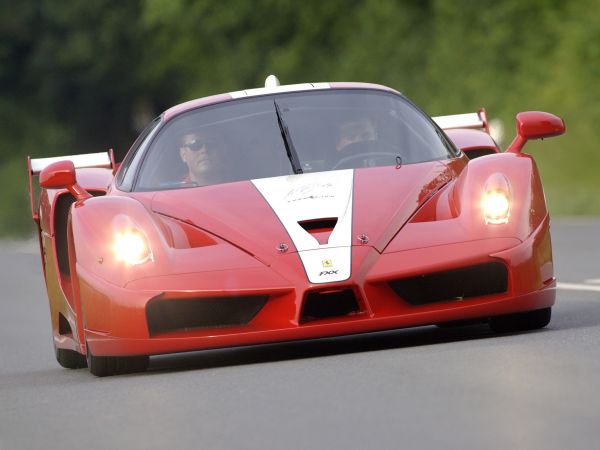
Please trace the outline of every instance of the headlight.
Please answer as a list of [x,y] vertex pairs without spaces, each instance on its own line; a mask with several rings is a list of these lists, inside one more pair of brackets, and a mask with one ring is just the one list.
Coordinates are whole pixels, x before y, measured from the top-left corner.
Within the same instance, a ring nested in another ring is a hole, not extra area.
[[152,254],[146,239],[142,233],[136,230],[127,230],[116,234],[113,246],[113,250],[117,260],[122,261],[130,265],[138,265],[146,262],[152,260]]
[[501,191],[493,191],[485,194],[484,193],[483,204],[484,215],[486,223],[498,224],[507,223],[510,209],[510,201],[507,194]]
[[511,207],[510,188],[507,180],[502,174],[495,174],[490,176],[485,186],[482,198],[482,208],[484,217],[486,224],[503,224],[508,222]]

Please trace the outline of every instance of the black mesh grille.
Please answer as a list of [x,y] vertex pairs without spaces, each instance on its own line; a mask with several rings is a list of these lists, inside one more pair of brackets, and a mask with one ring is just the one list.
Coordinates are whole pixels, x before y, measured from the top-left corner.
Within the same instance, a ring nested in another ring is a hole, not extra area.
[[506,292],[508,285],[508,273],[505,264],[494,262],[448,271],[423,275],[415,277],[393,281],[389,283],[394,292],[412,305],[420,305],[451,300],[457,300]]
[[319,319],[346,315],[359,312],[360,308],[353,289],[341,289],[339,290],[310,292],[306,295],[303,306],[300,322],[303,323]]
[[187,298],[171,299],[158,296],[149,302],[146,309],[148,328],[151,336],[162,333],[195,329],[247,325],[263,307],[267,300],[267,296],[212,297],[198,298]]

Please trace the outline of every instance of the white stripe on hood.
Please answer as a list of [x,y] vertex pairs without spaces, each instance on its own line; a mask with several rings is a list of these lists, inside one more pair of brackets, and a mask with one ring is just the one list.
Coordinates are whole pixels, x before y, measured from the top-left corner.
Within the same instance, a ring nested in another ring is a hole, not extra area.
[[[252,180],[252,182],[270,205],[290,236],[298,251],[310,283],[323,283],[347,280],[351,274],[352,214],[353,194],[353,169],[302,174]],[[299,224],[299,222],[325,218],[337,218],[337,222],[326,244],[321,244]]]

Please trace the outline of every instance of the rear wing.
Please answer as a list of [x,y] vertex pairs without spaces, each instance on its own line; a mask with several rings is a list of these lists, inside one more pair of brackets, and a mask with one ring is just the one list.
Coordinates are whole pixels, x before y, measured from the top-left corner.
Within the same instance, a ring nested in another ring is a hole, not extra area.
[[37,222],[39,221],[39,216],[35,209],[35,195],[33,187],[33,177],[38,176],[43,169],[55,162],[67,160],[72,161],[76,169],[81,168],[106,168],[115,170],[115,163],[113,149],[109,149],[107,152],[91,153],[87,154],[73,155],[32,159],[31,156],[27,158],[29,185],[29,191],[32,219]]
[[479,129],[484,131],[489,134],[490,132],[486,109],[481,107],[476,113],[471,113],[452,115],[440,116],[431,118],[438,124],[438,126],[444,130],[463,128],[472,129]]

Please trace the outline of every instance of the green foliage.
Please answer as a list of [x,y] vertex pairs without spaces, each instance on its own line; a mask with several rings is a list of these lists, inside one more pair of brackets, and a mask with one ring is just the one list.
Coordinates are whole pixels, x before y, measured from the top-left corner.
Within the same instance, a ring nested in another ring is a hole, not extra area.
[[2,212],[0,215],[0,229],[3,235],[16,236],[31,235],[34,229],[34,224],[31,217],[26,162],[25,158],[15,158],[0,165],[0,192],[2,192]]
[[365,81],[387,84],[405,93],[432,115],[466,112],[484,106],[505,124],[507,142],[512,136],[515,113],[521,110],[548,110],[566,118],[568,133],[562,137],[526,146],[537,157],[552,213],[600,214],[599,152],[600,90],[600,14],[600,0],[561,1],[557,0],[479,0],[338,0],[297,2],[292,0],[132,0],[125,2],[117,0],[23,0],[19,2],[0,2],[0,142],[1,200],[0,233],[23,232],[29,219],[24,163],[27,153],[36,157],[98,151],[114,146],[121,157],[143,124],[169,106],[191,98],[262,85],[268,73],[276,73],[284,83],[315,81]]

